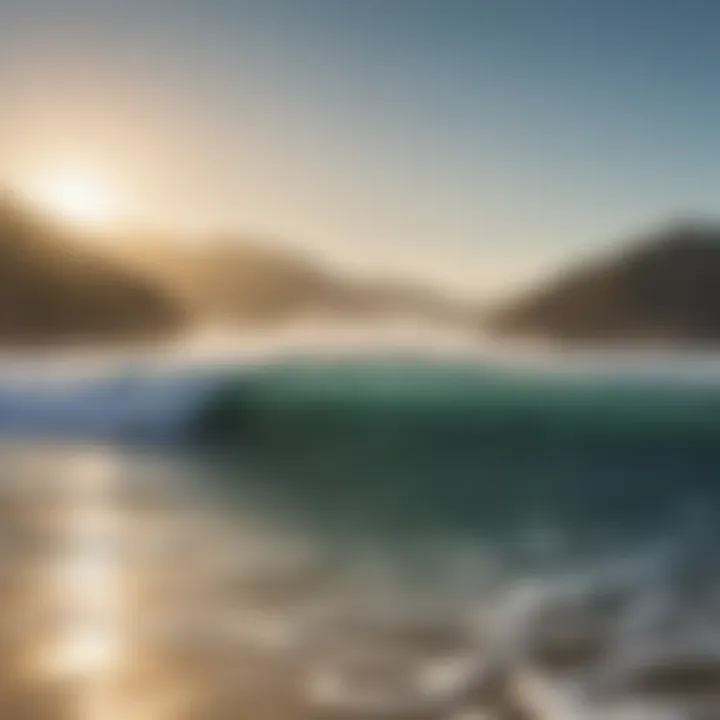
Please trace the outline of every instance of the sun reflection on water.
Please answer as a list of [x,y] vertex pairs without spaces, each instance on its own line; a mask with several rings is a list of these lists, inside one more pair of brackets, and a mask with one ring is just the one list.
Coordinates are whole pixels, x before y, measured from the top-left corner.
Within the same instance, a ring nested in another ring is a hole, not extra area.
[[90,720],[114,720],[119,710],[113,688],[122,664],[125,634],[123,569],[121,555],[122,513],[113,500],[120,469],[111,455],[96,451],[85,451],[72,458],[59,479],[65,486],[67,504],[63,512],[61,549],[48,589],[61,617],[58,637],[52,649],[45,657],[45,672],[55,679],[75,682],[80,689],[78,716]]

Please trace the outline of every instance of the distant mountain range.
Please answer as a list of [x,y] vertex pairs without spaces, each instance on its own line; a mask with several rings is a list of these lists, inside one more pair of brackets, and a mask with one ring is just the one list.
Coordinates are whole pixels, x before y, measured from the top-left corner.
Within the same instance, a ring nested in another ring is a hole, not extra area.
[[0,345],[24,345],[124,341],[167,338],[201,323],[220,323],[242,330],[264,328],[305,315],[341,320],[395,314],[442,322],[472,322],[470,311],[424,287],[398,281],[360,281],[338,276],[310,259],[267,243],[238,238],[189,245],[138,237],[111,242],[76,236],[16,201],[0,198]]
[[675,224],[636,240],[614,255],[575,267],[502,307],[483,311],[425,287],[397,280],[359,280],[341,276],[306,257],[264,242],[238,238],[192,245],[138,238],[109,243],[76,236],[15,201],[0,197],[0,345],[11,346],[166,339],[203,323],[224,325],[244,332],[308,316],[341,322],[395,316],[493,333],[499,337],[543,339],[570,344],[620,344],[695,345],[720,343],[720,227],[698,224]]
[[341,322],[396,316],[431,322],[465,324],[470,328],[474,320],[472,309],[423,285],[395,279],[362,279],[347,277],[302,254],[267,241],[239,236],[192,245],[155,241],[140,244],[119,242],[112,245],[115,257],[122,263],[156,282],[196,319],[233,326],[240,330],[263,328],[302,317]]
[[490,314],[488,326],[501,336],[527,336],[571,343],[677,345],[716,344],[720,339],[720,227],[702,224],[685,223],[669,226],[629,244],[628,249],[608,258],[595,261],[573,269]]

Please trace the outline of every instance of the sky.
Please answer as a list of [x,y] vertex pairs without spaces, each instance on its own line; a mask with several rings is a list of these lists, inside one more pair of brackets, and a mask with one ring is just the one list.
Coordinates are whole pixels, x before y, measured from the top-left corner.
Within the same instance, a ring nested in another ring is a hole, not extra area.
[[602,252],[636,233],[679,217],[719,215],[720,183],[720,3],[711,0],[81,0],[0,0],[0,183],[21,189],[58,165],[86,164],[95,168],[124,200],[124,221],[148,228],[196,234],[235,232],[272,237],[347,267],[424,278],[479,296],[508,292],[579,256]]

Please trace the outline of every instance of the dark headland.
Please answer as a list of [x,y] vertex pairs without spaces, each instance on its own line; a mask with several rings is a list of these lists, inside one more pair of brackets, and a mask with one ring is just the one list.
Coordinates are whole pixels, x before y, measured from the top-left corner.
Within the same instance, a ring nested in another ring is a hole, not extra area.
[[713,345],[720,342],[720,225],[701,223],[677,223],[630,242],[616,254],[572,268],[490,314],[488,324],[492,331],[503,337],[530,337],[570,343],[626,344],[682,347]]
[[181,308],[151,279],[113,262],[91,247],[78,241],[63,229],[20,204],[3,198],[0,202],[0,344],[7,346],[54,346],[66,344],[144,340],[174,333],[186,322]]

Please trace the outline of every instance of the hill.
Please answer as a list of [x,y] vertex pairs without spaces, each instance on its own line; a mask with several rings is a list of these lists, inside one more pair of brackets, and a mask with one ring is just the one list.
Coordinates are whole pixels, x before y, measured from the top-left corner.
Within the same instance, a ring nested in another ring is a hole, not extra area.
[[345,322],[363,318],[378,318],[389,315],[404,316],[439,322],[464,322],[466,311],[460,305],[429,288],[394,279],[364,279],[348,277],[297,251],[277,244],[270,240],[238,236],[189,245],[149,238],[141,244],[136,240],[112,245],[116,257],[137,271],[154,278],[192,312],[196,319],[233,325],[240,331],[260,327],[267,327],[303,316],[311,316]]
[[93,252],[90,247],[14,200],[3,197],[0,201],[0,345],[53,345],[84,342],[112,342],[158,338],[178,331],[185,324],[185,317],[179,306],[154,282]]
[[629,249],[612,257],[575,268],[492,314],[489,323],[491,329],[504,336],[524,335],[568,342],[655,344],[667,345],[714,344],[720,341],[720,227],[698,224],[671,225],[632,244]]

